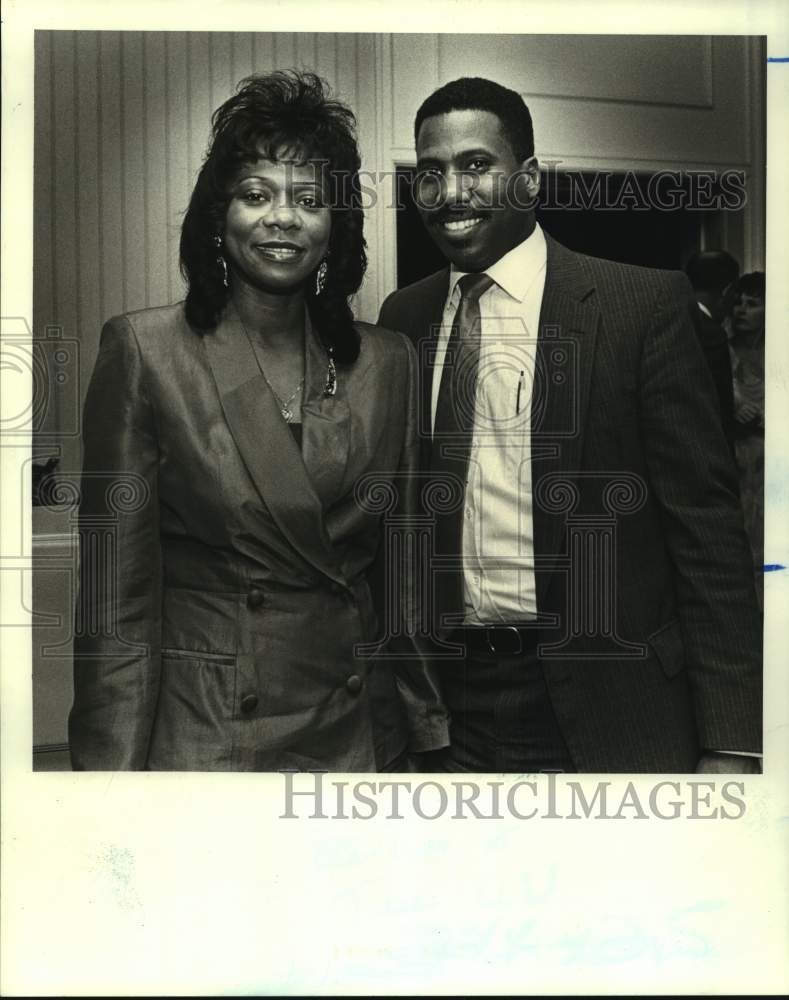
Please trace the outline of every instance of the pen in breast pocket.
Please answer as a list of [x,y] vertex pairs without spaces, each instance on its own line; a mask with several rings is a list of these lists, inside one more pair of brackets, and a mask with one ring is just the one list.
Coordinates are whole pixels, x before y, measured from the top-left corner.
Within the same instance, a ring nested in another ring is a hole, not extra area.
[[516,406],[516,415],[520,415],[521,397],[522,392],[524,385],[524,372],[522,369],[519,376],[517,391]]

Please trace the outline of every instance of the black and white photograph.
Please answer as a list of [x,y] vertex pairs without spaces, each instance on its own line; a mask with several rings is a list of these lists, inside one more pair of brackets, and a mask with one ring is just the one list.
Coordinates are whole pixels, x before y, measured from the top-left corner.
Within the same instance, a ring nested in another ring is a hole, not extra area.
[[[40,628],[34,713],[53,735],[34,735],[37,765],[53,764],[65,743],[75,769],[405,771],[748,772],[761,754],[761,589],[763,572],[765,43],[763,38],[563,36],[156,33],[54,32],[36,34],[34,327],[80,362],[48,396],[54,418],[76,418],[71,447],[42,445],[33,469],[64,462],[41,477],[36,499],[47,524],[49,566],[54,536],[79,549],[79,571],[47,574],[47,589],[73,633],[73,697],[50,629]],[[370,108],[359,97],[373,88],[384,44],[393,88]],[[382,658],[357,655],[379,637]],[[377,152],[362,158],[356,129]],[[416,596],[414,609],[399,607],[403,590]]]
[[[498,4],[489,20],[467,3],[437,5],[435,17],[339,10],[226,4],[191,23],[160,4],[72,22],[16,9],[11,31],[22,84],[4,83],[4,132],[19,136],[25,168],[3,151],[4,230],[26,225],[12,282],[4,263],[3,353],[3,637],[5,993],[85,995],[628,993],[782,992],[789,980],[786,895],[778,902],[786,843],[787,386],[784,163],[789,30],[778,5],[721,4],[721,19],[662,17],[654,4],[642,29],[612,1],[594,26],[584,4],[529,21],[530,5]],[[92,959],[68,913],[74,902],[104,951]],[[52,954],[42,969],[32,962],[39,921]]]

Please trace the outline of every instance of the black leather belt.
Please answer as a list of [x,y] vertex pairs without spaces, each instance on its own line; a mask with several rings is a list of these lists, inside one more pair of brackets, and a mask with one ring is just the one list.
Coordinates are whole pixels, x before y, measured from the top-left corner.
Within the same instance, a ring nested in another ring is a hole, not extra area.
[[517,655],[534,651],[538,643],[538,628],[515,625],[501,625],[491,626],[461,626],[453,631],[450,637],[452,641],[465,643],[470,650],[481,650],[500,656]]

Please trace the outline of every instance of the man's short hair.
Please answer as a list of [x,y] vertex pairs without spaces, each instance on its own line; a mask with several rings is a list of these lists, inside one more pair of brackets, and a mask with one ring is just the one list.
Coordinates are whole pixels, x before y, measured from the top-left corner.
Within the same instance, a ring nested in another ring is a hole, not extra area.
[[534,144],[532,120],[529,110],[520,94],[484,78],[473,77],[458,79],[444,85],[429,96],[417,111],[414,128],[415,142],[418,138],[420,128],[425,119],[453,111],[474,110],[488,111],[496,115],[500,121],[504,132],[518,160],[522,161],[534,156]]
[[737,280],[739,273],[739,264],[733,256],[724,250],[710,250],[694,254],[688,261],[685,268],[686,273],[695,291],[720,293],[728,286]]

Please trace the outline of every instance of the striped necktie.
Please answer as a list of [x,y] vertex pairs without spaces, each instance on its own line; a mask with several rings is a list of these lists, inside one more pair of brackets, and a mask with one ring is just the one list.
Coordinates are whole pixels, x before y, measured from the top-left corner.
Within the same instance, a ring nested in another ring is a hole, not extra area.
[[[453,477],[453,491],[458,501],[449,512],[436,514],[436,555],[458,557],[462,555],[463,510],[474,421],[477,376],[481,339],[480,298],[495,282],[485,273],[464,275],[458,282],[461,297],[451,330],[444,361],[436,408],[431,455],[431,473],[435,479]],[[436,625],[440,623],[442,614],[463,612],[463,571],[459,566],[457,571],[444,573],[433,579],[436,589],[434,605],[439,615]]]

